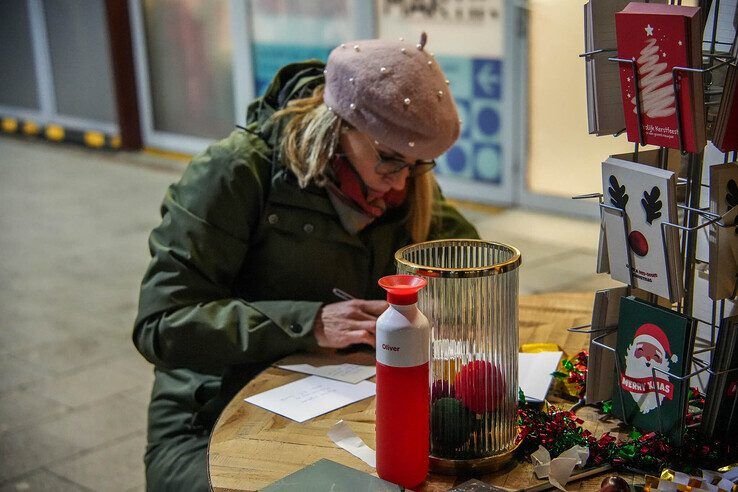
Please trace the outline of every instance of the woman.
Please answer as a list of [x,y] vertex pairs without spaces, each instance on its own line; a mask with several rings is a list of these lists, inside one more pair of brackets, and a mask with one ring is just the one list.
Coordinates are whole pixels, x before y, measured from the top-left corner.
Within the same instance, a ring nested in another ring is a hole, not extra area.
[[[394,272],[393,252],[412,242],[447,237],[478,237],[473,227],[443,199],[430,172],[435,157],[446,151],[459,135],[459,120],[443,74],[424,48],[425,35],[419,45],[377,40],[354,42],[334,49],[326,66],[314,60],[281,68],[264,96],[249,106],[246,126],[193,159],[179,182],[169,187],[161,208],[162,222],[150,235],[151,262],[143,280],[133,338],[136,347],[156,368],[149,415],[146,473],[149,490],[207,490],[206,453],[209,433],[223,408],[248,380],[278,359],[296,351],[322,347],[341,348],[360,343],[374,345],[375,319],[386,307],[376,279]],[[336,302],[331,290],[337,287],[356,296],[358,300]]]

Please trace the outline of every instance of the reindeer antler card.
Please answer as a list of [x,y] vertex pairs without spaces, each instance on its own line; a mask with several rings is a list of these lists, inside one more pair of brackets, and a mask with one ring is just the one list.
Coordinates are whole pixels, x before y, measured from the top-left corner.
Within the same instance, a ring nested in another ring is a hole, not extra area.
[[[728,299],[733,298],[736,293],[736,283],[738,279],[738,225],[734,227],[724,227],[712,226],[708,237],[709,245],[709,297],[714,300]],[[736,218],[738,214],[738,164],[733,163],[710,166],[710,206],[711,212],[721,215],[726,214],[723,220],[724,224],[736,224]]]
[[604,202],[609,208],[603,209],[603,217],[611,278],[674,301],[683,295],[682,266],[677,229],[668,226],[662,227],[662,222],[677,224],[676,187],[676,177],[673,172],[609,157],[602,165]]
[[628,423],[644,431],[657,431],[670,435],[678,444],[681,440],[690,381],[676,379],[687,375],[690,368],[695,321],[691,318],[665,308],[648,303],[630,296],[621,299],[618,327],[616,354],[619,365],[617,385],[613,394],[613,413]]
[[[675,74],[680,94],[675,94],[672,73],[674,67],[701,68],[701,37],[700,8],[686,6],[631,2],[620,12],[616,14],[616,27],[618,58],[632,60],[634,64],[619,61],[622,100],[629,141],[674,148],[680,148],[677,104],[681,110],[681,131],[684,141],[684,151],[699,152],[705,147],[705,132],[702,83],[702,74],[679,71]],[[639,101],[642,118],[643,142],[639,135],[636,106]]]

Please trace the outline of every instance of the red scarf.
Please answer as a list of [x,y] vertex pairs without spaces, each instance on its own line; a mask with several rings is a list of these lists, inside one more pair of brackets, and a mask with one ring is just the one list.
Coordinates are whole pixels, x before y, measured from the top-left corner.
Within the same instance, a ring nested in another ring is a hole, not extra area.
[[343,156],[335,156],[331,164],[333,173],[337,182],[337,186],[341,193],[362,210],[362,211],[375,218],[381,216],[389,208],[398,207],[404,203],[406,196],[406,186],[401,190],[392,189],[381,197],[375,199],[370,202],[367,198],[367,187],[354,167]]

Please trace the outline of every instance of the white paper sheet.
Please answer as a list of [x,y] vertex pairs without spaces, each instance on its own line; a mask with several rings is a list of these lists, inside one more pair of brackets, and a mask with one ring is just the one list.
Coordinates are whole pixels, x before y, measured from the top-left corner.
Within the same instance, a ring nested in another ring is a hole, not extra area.
[[543,401],[545,398],[552,380],[551,373],[557,370],[557,366],[563,354],[562,352],[541,352],[537,353],[519,353],[519,385],[527,400]]
[[376,373],[376,365],[368,366],[345,363],[347,364],[331,365],[318,367],[307,364],[281,365],[279,367],[286,370],[319,376],[327,378],[354,384],[374,376]]
[[368,381],[363,381],[357,384],[346,383],[316,376],[311,376],[265,392],[249,397],[245,401],[296,421],[302,422],[350,404],[375,395],[377,385]]
[[371,467],[376,467],[376,452],[372,449],[347,425],[345,421],[340,420],[329,429],[327,435],[337,445],[363,461]]

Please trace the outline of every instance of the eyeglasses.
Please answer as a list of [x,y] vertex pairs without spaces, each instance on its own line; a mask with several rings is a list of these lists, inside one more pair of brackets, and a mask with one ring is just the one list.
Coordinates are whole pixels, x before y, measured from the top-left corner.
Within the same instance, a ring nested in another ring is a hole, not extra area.
[[[367,144],[371,146],[377,157],[377,162],[374,168],[376,173],[383,176],[390,176],[400,172],[407,167],[409,177],[415,177],[426,173],[433,169],[436,165],[435,160],[417,160],[413,163],[409,163],[396,157],[391,157],[385,156],[374,146],[367,140]],[[367,137],[344,122],[341,128],[341,132],[349,132],[353,131],[365,138]],[[338,155],[346,155],[341,153]]]
[[375,166],[375,172],[380,175],[384,176],[388,176],[399,172],[408,167],[409,176],[414,177],[419,176],[428,172],[436,166],[436,162],[433,160],[418,160],[413,163],[409,163],[396,158],[385,157],[381,153],[377,153],[378,159],[379,159]]

